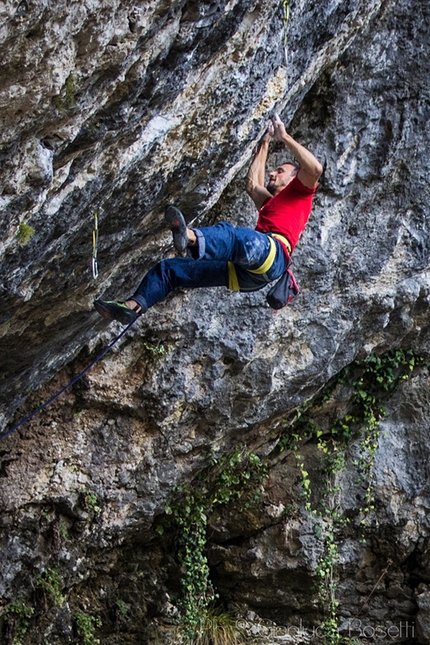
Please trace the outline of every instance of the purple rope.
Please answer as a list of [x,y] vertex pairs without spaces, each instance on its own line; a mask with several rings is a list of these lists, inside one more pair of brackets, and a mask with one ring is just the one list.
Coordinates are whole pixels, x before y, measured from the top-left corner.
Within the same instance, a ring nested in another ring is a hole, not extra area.
[[38,413],[42,411],[78,381],[99,361],[105,356],[116,343],[120,340],[136,321],[138,317],[130,323],[124,329],[87,367],[58,392],[47,401],[22,420],[7,431],[0,434],[0,440],[2,440],[31,419]]

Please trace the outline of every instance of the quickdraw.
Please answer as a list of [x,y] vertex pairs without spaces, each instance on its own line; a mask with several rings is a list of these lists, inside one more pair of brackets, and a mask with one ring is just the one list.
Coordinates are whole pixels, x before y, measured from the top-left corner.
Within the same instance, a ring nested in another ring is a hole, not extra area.
[[283,14],[284,36],[283,42],[285,61],[288,66],[288,54],[287,49],[288,31],[288,27],[290,12],[290,4],[289,0],[283,0]]
[[98,263],[97,259],[98,239],[98,216],[99,212],[97,210],[94,214],[94,226],[92,234],[93,247],[92,248],[92,257],[91,266],[93,278],[96,279],[98,276]]

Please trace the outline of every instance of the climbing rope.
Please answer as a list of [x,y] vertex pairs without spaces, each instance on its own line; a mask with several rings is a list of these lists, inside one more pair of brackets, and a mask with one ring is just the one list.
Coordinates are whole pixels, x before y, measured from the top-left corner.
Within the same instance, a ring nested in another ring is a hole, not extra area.
[[284,53],[286,65],[288,65],[288,54],[287,49],[288,31],[288,27],[290,12],[290,0],[283,0],[283,15],[284,37],[283,41]]
[[30,420],[37,414],[43,410],[58,398],[66,391],[77,382],[99,361],[100,361],[125,334],[138,319],[137,317],[114,339],[85,369],[76,376],[64,387],[47,401],[22,420],[7,431],[0,434],[0,441],[6,437]]
[[92,260],[91,264],[93,277],[95,280],[98,276],[98,263],[97,259],[98,237],[98,210],[94,214],[94,226],[92,234],[93,245],[92,250]]

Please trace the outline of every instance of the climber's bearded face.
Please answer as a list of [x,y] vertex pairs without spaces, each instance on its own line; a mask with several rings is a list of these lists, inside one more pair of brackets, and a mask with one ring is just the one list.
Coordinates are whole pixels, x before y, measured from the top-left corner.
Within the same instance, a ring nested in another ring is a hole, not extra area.
[[269,192],[273,195],[277,194],[290,183],[293,179],[299,173],[299,168],[293,165],[288,163],[280,166],[274,170],[269,173],[269,180],[266,187]]

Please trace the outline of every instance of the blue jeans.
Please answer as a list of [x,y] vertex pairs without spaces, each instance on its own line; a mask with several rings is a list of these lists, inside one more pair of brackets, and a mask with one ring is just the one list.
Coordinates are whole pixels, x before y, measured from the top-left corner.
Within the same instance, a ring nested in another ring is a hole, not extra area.
[[151,307],[177,288],[228,287],[228,262],[234,263],[239,284],[241,291],[256,291],[282,275],[287,267],[287,261],[280,243],[275,238],[276,254],[273,264],[265,274],[250,274],[248,269],[256,269],[264,263],[270,251],[270,241],[268,235],[256,231],[252,229],[235,227],[228,223],[220,223],[216,225],[193,230],[197,237],[197,247],[189,247],[189,257],[169,259],[159,262],[146,274],[138,288],[131,298],[143,306]]

